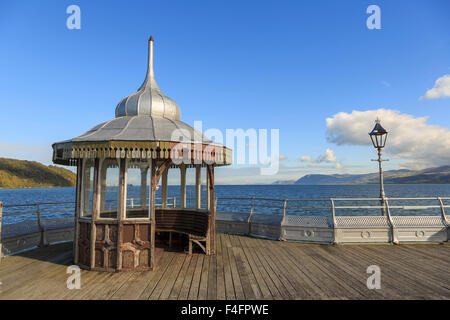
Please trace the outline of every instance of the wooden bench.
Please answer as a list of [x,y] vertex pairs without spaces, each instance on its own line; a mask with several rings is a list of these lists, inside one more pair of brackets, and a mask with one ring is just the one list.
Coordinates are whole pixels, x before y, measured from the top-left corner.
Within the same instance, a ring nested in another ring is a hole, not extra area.
[[188,236],[189,246],[189,254],[192,254],[192,244],[196,243],[207,255],[209,251],[208,239],[209,219],[209,215],[206,210],[182,209],[174,208],[176,209],[156,209],[156,232],[167,232],[171,233],[174,232],[184,234]]

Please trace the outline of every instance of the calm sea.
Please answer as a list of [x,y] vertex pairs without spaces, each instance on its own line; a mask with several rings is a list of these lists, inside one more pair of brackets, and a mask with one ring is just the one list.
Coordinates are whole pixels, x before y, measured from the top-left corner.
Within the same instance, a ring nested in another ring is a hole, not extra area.
[[[216,211],[237,211],[242,210],[247,211],[250,207],[242,206],[242,201],[221,201],[220,198],[249,198],[294,199],[314,199],[345,198],[356,198],[379,197],[379,186],[375,184],[369,185],[216,185],[216,196],[219,200]],[[0,200],[5,205],[45,202],[75,201],[75,188],[35,188],[33,189],[0,189]],[[450,197],[450,184],[404,184],[400,185],[388,184],[385,188],[387,197]],[[289,214],[307,215],[312,214],[325,215],[329,214],[329,210],[290,210]],[[179,186],[169,186],[169,197],[175,197],[179,200]],[[194,186],[187,186],[187,191],[188,203],[192,203],[195,196]],[[134,197],[139,199],[139,190],[135,187],[130,187],[128,198]],[[268,208],[262,211],[280,215],[281,210],[277,208]],[[408,215],[427,214],[422,211],[408,210]],[[5,223],[12,223],[16,218],[5,216]],[[6,208],[5,212],[16,212],[21,209],[10,209]],[[55,218],[61,216],[56,213],[48,216],[48,218]],[[367,212],[355,211],[350,214],[367,214]],[[312,206],[319,206],[325,203],[308,203]],[[431,214],[439,214],[439,209],[434,209]],[[202,191],[204,200],[206,193],[204,185]],[[438,204],[435,200],[425,204]],[[160,190],[157,190],[157,197],[160,197]],[[24,216],[20,220],[29,220]],[[281,202],[275,205],[283,206]],[[414,206],[420,203],[413,203]],[[262,208],[264,203],[260,203]],[[300,205],[296,203],[291,205]],[[448,200],[446,204],[450,204]]]

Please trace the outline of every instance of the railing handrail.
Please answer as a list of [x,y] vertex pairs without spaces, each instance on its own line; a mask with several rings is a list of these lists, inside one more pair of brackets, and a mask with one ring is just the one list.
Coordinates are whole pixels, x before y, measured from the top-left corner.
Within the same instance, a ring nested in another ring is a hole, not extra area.
[[[334,211],[340,209],[366,209],[370,210],[383,208],[381,204],[371,205],[337,205],[337,201],[379,201],[383,199],[379,198],[337,198],[305,199],[277,199],[250,197],[216,197],[216,201],[229,200],[241,201],[244,200],[249,203],[229,203],[229,205],[240,207],[250,207],[250,215],[253,216],[256,208],[267,208],[281,210],[283,217],[286,217],[288,210],[296,209],[311,210],[331,210],[332,216],[335,215]],[[416,197],[418,198],[406,197],[402,198],[398,197],[392,198],[386,196],[385,200],[394,201],[412,201],[416,200],[423,201],[439,201],[435,204],[423,205],[393,205],[388,202],[387,206],[391,209],[416,210],[429,209],[440,209],[443,220],[446,217],[445,208],[450,208],[450,204],[444,204],[442,200],[450,200],[450,197]],[[66,207],[42,209],[42,206],[53,205],[75,204],[75,201],[63,201],[59,202],[44,202],[3,205],[3,208],[24,207],[34,207],[34,211],[16,212],[6,212],[3,209],[3,217],[31,214],[38,214],[38,220],[40,220],[40,215],[46,213],[72,211],[75,207]],[[288,206],[289,202],[313,202],[327,202],[329,205],[321,206]],[[173,207],[175,207],[177,198],[175,195],[166,199],[174,199]],[[272,205],[266,203],[262,203],[259,201],[273,201],[277,203]],[[140,198],[129,198],[126,200],[132,202],[136,200],[140,200]],[[118,201],[116,199],[106,200],[106,202]],[[155,200],[162,200],[162,197],[156,197]],[[195,198],[186,198],[190,200]],[[333,204],[330,206],[330,200]],[[226,203],[219,205],[228,205]],[[283,205],[279,205],[280,201]]]

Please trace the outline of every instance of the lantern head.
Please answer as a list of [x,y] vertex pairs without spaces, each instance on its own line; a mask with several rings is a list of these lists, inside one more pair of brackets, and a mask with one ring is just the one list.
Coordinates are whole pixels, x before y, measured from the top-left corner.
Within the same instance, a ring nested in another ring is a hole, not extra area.
[[380,148],[384,148],[387,138],[388,132],[381,126],[379,118],[375,121],[376,123],[373,129],[369,134],[371,138],[373,144],[375,148],[380,149]]

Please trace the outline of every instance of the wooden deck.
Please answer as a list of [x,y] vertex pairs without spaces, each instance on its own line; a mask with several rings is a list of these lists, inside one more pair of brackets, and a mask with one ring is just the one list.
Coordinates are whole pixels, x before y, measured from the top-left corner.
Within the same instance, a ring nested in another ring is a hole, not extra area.
[[[14,256],[4,258],[0,263],[0,299],[450,299],[450,245],[429,244],[425,245],[325,245],[273,241],[233,235],[217,234],[217,256],[206,256],[202,254],[187,255],[179,252],[159,251],[157,268],[151,272],[105,273],[81,270],[81,290],[70,290],[65,286],[69,275],[65,272],[72,259],[72,244],[68,243],[38,249]],[[381,290],[369,290],[365,284],[370,275],[365,272],[369,265],[378,265],[381,269]]]

